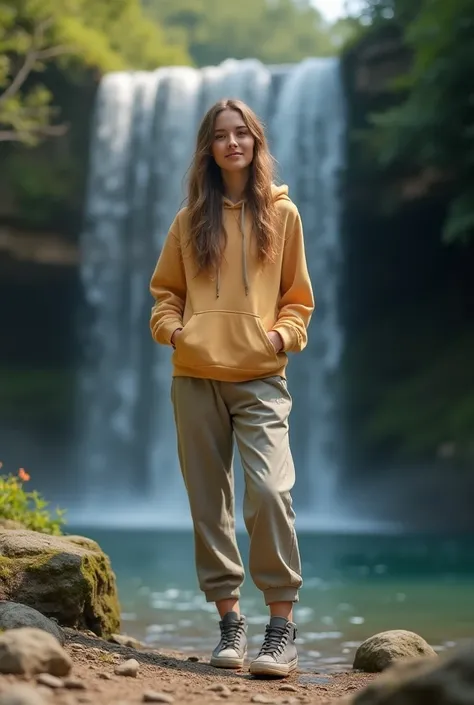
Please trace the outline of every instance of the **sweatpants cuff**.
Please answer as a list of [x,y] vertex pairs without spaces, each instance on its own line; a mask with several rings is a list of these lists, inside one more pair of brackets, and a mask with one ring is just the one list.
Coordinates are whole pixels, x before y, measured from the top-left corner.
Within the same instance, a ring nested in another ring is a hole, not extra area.
[[209,591],[205,591],[205,597],[207,602],[215,602],[226,599],[235,599],[240,597],[240,592],[239,588],[230,589],[228,588],[216,588]]
[[298,588],[290,587],[283,587],[281,588],[269,588],[264,591],[265,604],[268,606],[272,603],[277,602],[299,602],[299,594]]

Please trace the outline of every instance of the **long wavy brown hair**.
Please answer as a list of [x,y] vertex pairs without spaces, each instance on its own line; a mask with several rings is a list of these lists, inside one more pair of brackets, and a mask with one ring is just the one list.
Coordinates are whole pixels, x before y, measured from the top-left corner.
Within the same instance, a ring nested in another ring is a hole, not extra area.
[[227,238],[223,225],[223,207],[224,185],[221,171],[212,156],[212,147],[215,136],[215,124],[217,117],[222,111],[229,109],[238,111],[254,139],[254,156],[249,169],[249,176],[246,186],[245,195],[246,205],[253,217],[253,228],[256,238],[259,258],[261,262],[272,261],[275,257],[278,234],[277,227],[277,213],[272,195],[272,185],[274,174],[274,161],[270,153],[262,124],[252,110],[244,103],[238,100],[227,99],[219,101],[211,107],[203,119],[198,132],[195,152],[190,171],[188,194],[189,240],[199,271],[216,269],[221,262]]

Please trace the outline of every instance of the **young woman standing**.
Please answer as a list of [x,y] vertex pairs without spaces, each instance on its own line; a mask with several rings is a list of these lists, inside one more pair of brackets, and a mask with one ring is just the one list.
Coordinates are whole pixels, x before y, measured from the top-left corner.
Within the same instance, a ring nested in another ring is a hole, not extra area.
[[296,476],[289,444],[288,421],[292,403],[285,377],[288,352],[300,352],[307,344],[307,328],[315,305],[306,262],[302,227],[298,210],[289,198],[287,187],[273,185],[273,164],[261,123],[249,107],[237,100],[224,100],[211,107],[201,123],[190,177],[188,205],[175,216],[151,280],[150,289],[155,301],[149,322],[154,341],[174,347],[172,393],[180,463],[190,505],[194,529],[196,565],[200,587],[209,602],[215,602],[220,618],[221,639],[210,660],[215,667],[242,668],[247,648],[247,623],[239,608],[239,591],[244,579],[244,569],[235,538],[234,491],[232,461],[235,436],[245,475],[244,520],[250,539],[249,571],[271,612],[260,652],[250,665],[251,674],[286,676],[298,667],[293,610],[302,581],[291,494]]

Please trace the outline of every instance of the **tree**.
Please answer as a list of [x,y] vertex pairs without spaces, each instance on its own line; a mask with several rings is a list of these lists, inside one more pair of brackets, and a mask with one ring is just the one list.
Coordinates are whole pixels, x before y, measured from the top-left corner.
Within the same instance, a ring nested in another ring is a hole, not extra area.
[[376,32],[380,22],[396,22],[402,29],[405,41],[414,56],[409,73],[399,79],[393,89],[400,92],[399,104],[386,111],[373,116],[369,139],[376,148],[374,152],[382,166],[404,164],[409,168],[431,174],[434,180],[442,180],[448,183],[452,198],[444,229],[444,239],[448,241],[469,239],[474,234],[474,98],[472,78],[474,74],[474,0],[418,0],[413,5],[406,0],[368,0],[363,15],[366,24],[372,23]]
[[308,56],[322,56],[336,53],[338,42],[333,40],[331,30],[313,4],[307,0],[240,0],[237,12],[234,4],[219,0],[144,0],[150,16],[156,18],[175,41],[184,41],[189,48],[190,55],[198,66],[215,65],[228,58],[256,58],[267,64],[296,62]]
[[144,17],[139,0],[114,0],[113,4],[105,0],[0,0],[0,89],[4,89],[0,96],[0,141],[15,141],[33,146],[46,137],[64,133],[65,125],[54,124],[57,112],[51,92],[38,81],[38,76],[51,61],[72,72],[89,68],[103,71],[124,69],[155,68],[159,65],[188,62],[187,54],[182,46],[167,42],[162,27]]

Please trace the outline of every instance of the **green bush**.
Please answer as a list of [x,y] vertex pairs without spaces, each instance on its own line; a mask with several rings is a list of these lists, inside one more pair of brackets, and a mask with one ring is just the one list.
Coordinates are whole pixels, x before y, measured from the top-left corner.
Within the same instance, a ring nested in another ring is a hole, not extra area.
[[61,535],[65,521],[64,517],[65,511],[57,508],[52,515],[48,509],[49,503],[36,491],[27,492],[24,488],[24,484],[30,480],[30,475],[21,467],[17,476],[9,475],[0,475],[0,518],[21,523],[27,529],[51,535]]

